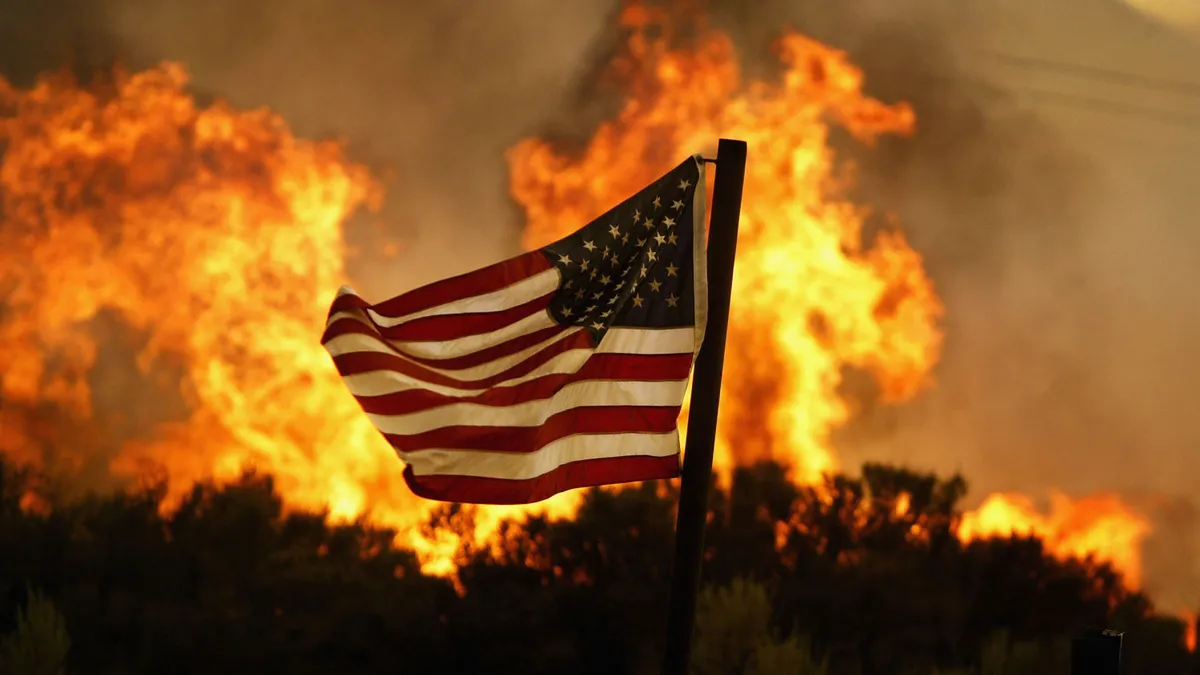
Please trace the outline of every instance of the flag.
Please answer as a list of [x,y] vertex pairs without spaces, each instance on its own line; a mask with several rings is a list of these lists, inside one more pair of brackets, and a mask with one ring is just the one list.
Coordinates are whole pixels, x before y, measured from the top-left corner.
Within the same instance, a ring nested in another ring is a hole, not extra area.
[[532,503],[574,488],[676,477],[681,469],[678,419],[694,359],[703,338],[707,308],[704,163],[697,155],[563,240],[496,264],[434,283],[372,306],[345,286],[333,302],[322,341],[351,393],[405,464],[404,479],[416,496],[443,501],[495,504]]

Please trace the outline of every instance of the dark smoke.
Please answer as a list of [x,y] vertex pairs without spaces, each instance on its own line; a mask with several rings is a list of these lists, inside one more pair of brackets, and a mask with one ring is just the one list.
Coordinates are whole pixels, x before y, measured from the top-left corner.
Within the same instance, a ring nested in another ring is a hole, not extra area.
[[[841,440],[846,467],[877,457],[967,474],[978,497],[991,490],[1150,493],[1186,498],[1200,475],[1200,424],[1192,422],[1194,382],[1200,380],[1200,324],[1194,270],[1200,262],[1196,174],[1200,134],[1131,115],[1111,115],[1087,105],[1056,105],[1023,93],[1034,89],[1200,112],[1200,102],[999,65],[988,53],[1011,52],[1165,77],[1188,78],[1188,64],[1200,63],[1200,47],[1112,0],[1015,3],[1004,0],[864,0],[824,2],[710,0],[712,25],[733,35],[753,76],[773,73],[769,42],[789,25],[847,51],[866,71],[868,92],[886,101],[909,100],[918,112],[919,133],[867,151],[847,141],[841,148],[864,172],[859,199],[900,216],[947,303],[947,342],[937,390],[903,408],[875,408]],[[532,132],[584,138],[612,101],[596,96],[596,72],[618,42],[610,21],[616,2],[569,3],[552,0],[425,2],[418,0],[213,0],[167,3],[144,0],[64,0],[38,3],[4,0],[0,4],[0,71],[21,82],[72,57],[82,71],[122,58],[135,69],[168,58],[188,63],[198,90],[220,95],[240,106],[268,105],[283,114],[301,135],[344,135],[359,157],[393,171],[383,221],[408,247],[397,261],[364,256],[351,267],[362,291],[374,298],[490,262],[517,251],[520,222],[506,196],[503,149]],[[1172,506],[1148,562],[1152,588],[1200,588],[1200,572],[1171,541],[1183,541],[1197,531],[1195,511]]]

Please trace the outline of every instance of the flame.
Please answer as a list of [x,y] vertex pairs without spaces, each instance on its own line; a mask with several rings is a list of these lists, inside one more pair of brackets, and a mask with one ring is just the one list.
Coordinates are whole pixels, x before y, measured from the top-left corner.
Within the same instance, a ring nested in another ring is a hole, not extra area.
[[[332,292],[346,279],[344,227],[355,212],[377,204],[382,192],[366,168],[348,160],[337,143],[298,140],[280,117],[266,110],[240,111],[220,102],[201,106],[188,93],[184,68],[167,64],[88,88],[63,75],[43,78],[30,90],[0,83],[0,291],[6,299],[0,315],[0,452],[24,462],[50,457],[59,472],[86,472],[98,459],[116,475],[139,476],[156,467],[178,494],[202,479],[230,480],[251,466],[274,474],[288,505],[327,509],[336,520],[369,516],[400,529],[402,542],[421,554],[426,573],[451,574],[460,539],[451,527],[424,534],[416,526],[432,505],[412,498],[398,476],[402,467],[349,396],[317,339]],[[614,120],[600,127],[580,154],[565,156],[544,140],[527,139],[508,153],[512,194],[528,215],[525,245],[540,246],[626,197],[687,153],[707,150],[719,135],[746,139],[750,149],[720,427],[718,467],[726,476],[735,463],[771,457],[791,464],[797,481],[810,484],[839,467],[830,434],[853,416],[854,406],[840,393],[848,368],[869,373],[883,403],[902,403],[930,386],[941,345],[941,304],[917,254],[894,224],[868,237],[869,210],[848,200],[854,170],[836,162],[829,138],[835,126],[863,143],[914,131],[915,115],[905,104],[888,105],[862,95],[863,74],[842,53],[791,32],[776,45],[785,72],[778,81],[744,81],[729,38],[703,30],[684,48],[673,48],[669,16],[630,4],[620,18],[633,35],[613,71],[621,80],[626,103]],[[109,382],[112,323],[122,326],[119,341],[136,345],[136,366],[151,394],[128,393]],[[536,506],[477,509],[475,538],[486,538],[502,519],[536,511],[563,517],[576,509],[578,493],[562,495]],[[1062,550],[1104,550],[1125,538],[1091,536],[1087,522],[1064,518],[1038,522],[1045,532],[1074,526]],[[392,243],[383,254],[402,255],[402,245]]]
[[[654,39],[635,29],[626,60],[617,62],[629,95],[616,119],[600,127],[580,154],[559,154],[547,140],[526,139],[510,151],[511,191],[529,219],[524,241],[530,248],[547,244],[654,179],[682,156],[710,148],[712,140],[723,135],[747,140],[749,150],[722,403],[717,464],[726,471],[737,461],[759,458],[786,459],[806,483],[838,468],[829,435],[850,417],[850,406],[837,393],[847,367],[871,372],[886,401],[904,401],[926,387],[942,341],[937,321],[943,309],[916,253],[898,230],[883,231],[867,246],[862,233],[869,211],[844,199],[847,175],[840,175],[829,142],[831,121],[868,144],[884,134],[909,134],[914,128],[914,114],[907,105],[886,105],[861,94],[862,74],[839,52],[792,32],[778,42],[778,53],[786,71],[780,83],[743,82],[731,40],[719,33],[703,33],[689,49],[671,50],[665,37]],[[656,16],[634,4],[622,16],[627,27],[642,28]]]
[[[682,155],[711,150],[714,137],[746,139],[749,147],[715,465],[727,477],[733,465],[767,457],[789,464],[798,483],[815,484],[822,474],[839,469],[830,435],[851,418],[854,409],[840,391],[847,368],[869,372],[884,403],[904,402],[928,387],[943,342],[938,323],[944,309],[918,255],[895,226],[867,238],[864,231],[871,211],[848,200],[854,167],[836,162],[829,138],[835,126],[869,146],[885,135],[908,135],[916,128],[914,111],[904,103],[889,105],[863,95],[863,75],[843,53],[795,33],[785,33],[775,47],[784,71],[779,81],[745,81],[732,43],[726,35],[701,29],[686,48],[673,47],[672,21],[668,13],[634,3],[627,5],[620,20],[632,34],[625,55],[613,65],[627,98],[614,120],[602,125],[580,151],[566,155],[545,139],[527,139],[510,150],[511,192],[528,217],[525,245],[536,248],[556,239],[657,177]],[[1007,533],[1010,528],[1044,535],[1058,554],[1092,554],[1115,565],[1135,584],[1141,580],[1138,545],[1148,528],[1115,498],[1099,497],[1072,503],[1060,497],[1051,518],[1039,518],[1014,498],[996,494],[976,513],[965,516],[964,537]]]
[[1184,622],[1184,645],[1187,650],[1192,653],[1196,653],[1197,647],[1197,638],[1200,631],[1200,613],[1186,613],[1181,617]]
[[959,537],[965,541],[987,537],[1036,536],[1043,540],[1051,553],[1061,557],[1083,557],[1091,555],[1100,561],[1108,562],[1124,575],[1126,582],[1132,587],[1140,587],[1142,570],[1139,552],[1142,541],[1149,532],[1149,524],[1114,495],[1097,495],[1075,500],[1059,494],[1053,496],[1049,514],[1040,513],[1026,495],[997,493],[990,495],[976,511],[965,514],[959,528]]
[[[148,426],[134,441],[122,442],[110,468],[119,475],[134,476],[157,466],[178,494],[200,479],[234,479],[248,466],[271,472],[290,505],[328,510],[334,520],[354,519],[369,510],[374,518],[399,527],[416,523],[430,506],[411,497],[400,478],[401,465],[349,395],[318,340],[332,291],[344,282],[344,224],[356,210],[378,203],[379,189],[365,167],[347,161],[337,143],[296,140],[282,119],[267,110],[240,112],[220,102],[201,108],[186,91],[187,75],[181,66],[169,64],[137,74],[118,73],[108,84],[86,89],[67,76],[48,76],[26,91],[0,81],[0,140],[4,145],[0,176],[0,288],[5,291],[6,311],[0,312],[0,352],[6,356],[0,375],[0,451],[25,462],[35,460],[51,444],[61,470],[80,471],[92,456],[104,456],[105,429],[117,425],[118,414],[97,414],[97,407],[137,415],[146,402],[109,400],[92,385],[102,354],[96,325],[111,316],[141,338],[137,367],[149,378],[164,367],[181,369],[186,412],[170,422]],[[427,571],[445,573],[458,540],[448,535],[426,539],[407,527],[407,542],[425,556]],[[64,437],[33,413],[49,407],[95,433]],[[514,510],[499,509],[479,514],[483,531]]]
[[[87,89],[63,75],[43,78],[29,91],[0,82],[0,140],[6,145],[0,170],[4,224],[0,229],[0,287],[6,288],[7,311],[0,316],[0,349],[6,356],[0,388],[6,409],[53,405],[79,419],[91,418],[97,406],[114,407],[95,392],[89,376],[101,355],[93,324],[108,314],[142,337],[136,365],[145,373],[166,365],[182,367],[187,388],[179,393],[192,408],[184,419],[160,426],[153,435],[124,446],[113,468],[135,474],[146,461],[164,467],[173,485],[183,487],[200,478],[234,478],[246,464],[273,470],[290,498],[299,504],[328,505],[334,516],[349,517],[365,508],[369,483],[395,470],[383,444],[347,395],[314,338],[322,326],[322,306],[343,278],[343,221],[378,194],[365,168],[345,161],[337,144],[296,140],[279,117],[265,110],[240,112],[220,103],[201,109],[185,91],[188,76],[180,66],[169,64],[137,74],[117,73],[110,84]],[[36,454],[35,439],[5,423],[3,450],[23,458]]]

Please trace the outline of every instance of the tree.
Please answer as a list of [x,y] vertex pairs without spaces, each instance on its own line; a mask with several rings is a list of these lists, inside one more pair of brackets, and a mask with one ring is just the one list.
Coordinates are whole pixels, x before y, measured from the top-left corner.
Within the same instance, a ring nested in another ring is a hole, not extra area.
[[[367,522],[332,523],[325,513],[287,509],[270,476],[251,473],[229,484],[196,484],[179,505],[164,506],[165,486],[153,484],[65,501],[46,500],[52,510],[22,508],[23,496],[44,486],[43,478],[0,459],[0,634],[18,632],[12,618],[29,605],[10,591],[32,585],[52,597],[71,631],[71,675],[248,673],[272,675],[498,672],[517,666],[527,675],[650,675],[660,666],[677,494],[668,482],[585,492],[574,518],[504,523],[492,539],[477,546],[473,508],[450,505],[435,510],[427,527],[455,533],[463,544],[454,581],[426,576],[413,552],[396,547],[396,532]],[[952,533],[965,483],[895,467],[868,465],[860,476],[830,475],[822,486],[797,487],[778,463],[737,468],[731,483],[712,492],[696,663],[710,672],[762,675],[816,671],[834,675],[929,675],[934,672],[1039,673],[1060,662],[1061,640],[1083,626],[1105,625],[1126,631],[1128,660],[1148,675],[1184,672],[1194,658],[1184,650],[1180,623],[1155,615],[1147,598],[1127,589],[1109,567],[1085,560],[1058,560],[1033,538],[1005,538],[961,543]]]
[[741,579],[736,579],[727,586],[705,588],[698,599],[691,672],[695,675],[827,675],[828,663],[815,661],[809,640],[793,635],[778,636],[771,626],[772,606],[767,589],[761,584]]
[[25,606],[17,611],[16,631],[0,639],[0,675],[59,675],[63,674],[70,644],[65,625],[65,620],[52,603],[37,591],[30,589]]

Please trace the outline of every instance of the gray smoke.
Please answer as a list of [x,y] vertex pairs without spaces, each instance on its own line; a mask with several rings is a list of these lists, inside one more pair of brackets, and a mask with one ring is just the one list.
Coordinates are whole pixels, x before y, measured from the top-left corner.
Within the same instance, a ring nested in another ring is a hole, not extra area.
[[[1192,421],[1192,384],[1200,379],[1200,313],[1194,271],[1200,262],[1199,193],[1191,185],[1199,169],[1200,130],[1088,101],[1094,98],[1200,116],[1200,100],[1003,63],[997,51],[1185,80],[1200,56],[1197,44],[1111,0],[865,0],[822,2],[710,0],[713,25],[732,34],[752,75],[770,76],[774,62],[767,47],[786,25],[850,52],[866,71],[868,92],[887,101],[910,100],[918,112],[919,133],[867,151],[847,142],[840,149],[864,170],[859,198],[900,216],[947,303],[946,349],[936,390],[904,408],[875,408],[840,439],[846,467],[877,458],[966,474],[977,497],[994,490],[1162,494],[1160,537],[1151,543],[1149,583],[1173,604],[1200,602],[1180,589],[1200,588],[1200,575],[1182,545],[1198,531],[1196,512],[1178,504],[1200,477],[1200,424]],[[197,88],[248,107],[266,105],[280,112],[300,134],[345,136],[356,156],[391,172],[387,207],[380,217],[408,248],[396,261],[363,256],[352,265],[360,292],[380,297],[499,259],[518,250],[519,215],[507,200],[503,150],[529,133],[585,134],[607,107],[592,97],[591,77],[616,44],[610,21],[616,2],[353,0],[212,0],[168,3],[132,0],[1,1],[0,70],[20,82],[63,63],[68,51],[84,72],[120,56],[135,69],[167,58],[188,64]],[[360,229],[354,241],[370,247],[370,228]]]

